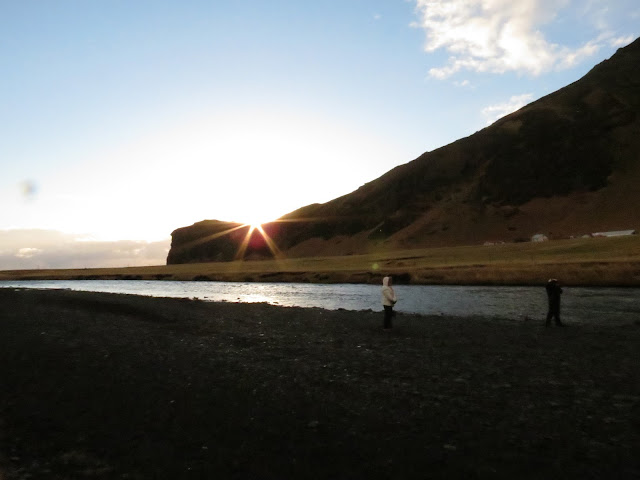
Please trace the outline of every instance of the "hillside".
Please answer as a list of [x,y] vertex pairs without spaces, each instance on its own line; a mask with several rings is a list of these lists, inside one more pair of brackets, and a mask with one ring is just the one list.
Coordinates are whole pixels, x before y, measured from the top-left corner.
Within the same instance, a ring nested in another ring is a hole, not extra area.
[[[286,256],[347,255],[374,251],[449,245],[469,245],[493,241],[524,241],[536,233],[545,233],[551,238],[562,238],[596,231],[640,228],[640,187],[640,38],[595,67],[581,79],[501,119],[489,127],[400,166],[351,193],[323,204],[309,205],[284,216],[278,221],[263,226],[266,233]],[[248,226],[215,221],[205,221],[173,231],[168,263],[233,260],[240,249],[247,258],[269,257],[273,253],[256,230],[245,248],[240,248],[249,230]]]

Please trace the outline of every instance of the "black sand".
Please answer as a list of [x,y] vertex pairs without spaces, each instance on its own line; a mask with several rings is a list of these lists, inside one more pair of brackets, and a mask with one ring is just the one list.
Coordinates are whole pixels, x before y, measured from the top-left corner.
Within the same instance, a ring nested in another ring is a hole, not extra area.
[[629,478],[640,478],[640,325],[543,327],[543,321],[509,322],[478,318],[397,316],[393,332],[381,331],[381,312],[353,312],[277,307],[258,304],[232,304],[65,291],[17,291],[0,288],[0,479],[223,478],[253,479],[318,478]]

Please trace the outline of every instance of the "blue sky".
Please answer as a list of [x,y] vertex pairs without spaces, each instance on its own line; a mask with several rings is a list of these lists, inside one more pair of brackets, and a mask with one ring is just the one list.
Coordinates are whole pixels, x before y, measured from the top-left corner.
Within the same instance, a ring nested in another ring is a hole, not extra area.
[[638,36],[640,5],[636,0],[439,0],[211,1],[81,0],[0,1],[0,55],[4,71],[0,78],[0,203],[0,268],[120,266],[164,263],[171,230],[206,218],[247,222],[269,221],[307,204],[331,200],[428,151],[474,133],[502,116],[575,80]]

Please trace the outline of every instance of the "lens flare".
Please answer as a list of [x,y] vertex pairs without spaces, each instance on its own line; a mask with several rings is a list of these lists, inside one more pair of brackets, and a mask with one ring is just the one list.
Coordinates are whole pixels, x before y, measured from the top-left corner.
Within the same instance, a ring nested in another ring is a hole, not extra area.
[[[253,251],[258,250],[264,252],[264,247],[266,247],[276,261],[283,260],[285,256],[276,243],[264,229],[262,225],[267,225],[279,223],[304,223],[325,222],[331,220],[333,217],[318,217],[310,218],[300,217],[292,218],[279,219],[271,222],[256,223],[237,223],[231,228],[195,239],[175,248],[182,250],[194,247],[199,245],[224,236],[231,235],[238,230],[247,229],[243,237],[233,235],[233,241],[238,243],[238,247],[234,256],[234,260],[239,261],[244,260],[248,250]],[[256,247],[256,239],[260,245]]]
[[262,224],[246,224],[242,227],[248,227],[247,232],[236,254],[235,259],[239,261],[243,259],[250,242],[253,234],[257,231],[261,235],[274,258],[277,259],[282,258],[282,253],[275,243],[265,231],[262,226]]

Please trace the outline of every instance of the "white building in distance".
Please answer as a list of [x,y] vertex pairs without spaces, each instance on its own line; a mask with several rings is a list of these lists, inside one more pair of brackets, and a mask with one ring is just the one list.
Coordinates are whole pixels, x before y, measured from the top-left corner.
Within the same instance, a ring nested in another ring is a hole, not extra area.
[[593,237],[610,237],[625,236],[638,234],[636,230],[622,230],[620,231],[598,232],[592,234]]
[[550,239],[544,234],[540,233],[532,236],[531,239],[532,242],[542,242],[547,241]]

